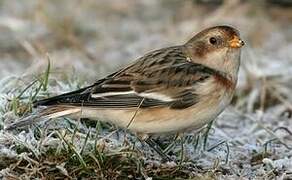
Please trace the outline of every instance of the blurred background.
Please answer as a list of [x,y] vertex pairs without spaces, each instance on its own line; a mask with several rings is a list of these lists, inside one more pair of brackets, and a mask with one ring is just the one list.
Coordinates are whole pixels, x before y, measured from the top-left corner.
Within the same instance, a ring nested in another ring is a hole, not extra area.
[[[99,77],[115,70],[149,51],[160,48],[184,43],[195,34],[206,27],[224,24],[231,25],[239,29],[247,45],[243,51],[243,64],[264,63],[264,67],[269,66],[269,71],[282,65],[287,68],[287,62],[291,66],[292,48],[292,2],[288,0],[260,0],[256,1],[240,0],[190,0],[186,1],[174,0],[145,0],[141,1],[131,0],[53,0],[49,1],[43,0],[0,0],[0,77],[38,73],[46,68],[47,61],[47,52],[51,58],[53,73],[76,71],[80,78],[84,77],[91,82]],[[251,73],[260,73],[251,69]],[[244,83],[244,77],[242,77],[240,83]],[[266,71],[261,64],[261,71]],[[259,55],[261,60],[257,59]]]
[[[240,68],[239,80],[234,100],[228,110],[224,111],[212,128],[210,134],[206,133],[210,146],[208,151],[202,150],[189,144],[186,149],[190,159],[205,172],[211,172],[225,180],[228,174],[231,179],[242,177],[253,179],[257,177],[292,179],[292,42],[292,0],[286,0],[138,0],[0,0],[0,128],[3,128],[4,122],[17,119],[18,111],[29,113],[32,109],[31,101],[35,98],[46,97],[73,90],[90,83],[116,70],[152,50],[184,43],[198,32],[208,27],[216,25],[230,25],[237,28],[246,44],[242,51],[242,64]],[[17,151],[15,144],[30,144],[25,146],[32,151],[47,152],[44,146],[38,146],[43,142],[34,136],[30,128],[28,132],[23,131],[14,134],[0,130],[0,168],[15,167],[19,165],[19,159],[23,159],[23,153]],[[78,124],[86,140],[89,132],[98,134],[90,138],[94,141],[104,135],[98,131],[94,131],[86,126]],[[192,163],[188,163],[185,169],[179,169],[190,177],[196,177],[198,169],[192,169]],[[70,171],[70,154],[66,153],[65,159],[56,162],[56,164],[67,164]],[[116,137],[108,139],[110,148],[120,147]],[[11,156],[17,158],[17,165],[13,166],[6,159]],[[146,166],[152,161],[147,161],[144,165],[150,176],[153,171],[152,166]],[[50,73],[45,73],[48,65],[48,58],[51,64]],[[113,171],[104,166],[109,175],[119,171]],[[176,145],[174,152],[180,152],[180,145]],[[15,177],[19,177],[18,172],[23,170],[11,169],[16,172]],[[171,174],[173,170],[169,171],[165,171],[166,176]],[[9,172],[8,168],[0,172],[0,177],[5,171]],[[130,172],[120,169],[127,176]],[[51,163],[46,173],[51,172]],[[49,77],[48,85],[44,77]],[[34,165],[30,172],[35,172]],[[26,163],[19,166],[28,167]],[[154,168],[158,175],[161,173]],[[44,88],[40,89],[44,81]],[[54,143],[51,147],[58,147]],[[113,163],[120,162],[113,159]],[[133,172],[138,168],[133,167]],[[76,145],[80,144],[79,140]]]

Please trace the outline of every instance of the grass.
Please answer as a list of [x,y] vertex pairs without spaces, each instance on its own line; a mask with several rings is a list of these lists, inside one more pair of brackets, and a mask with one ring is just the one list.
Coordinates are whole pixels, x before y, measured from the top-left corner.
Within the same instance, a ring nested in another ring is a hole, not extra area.
[[[1,27],[0,60],[0,178],[21,179],[76,179],[80,178],[97,179],[249,179],[292,178],[292,154],[291,115],[292,110],[291,37],[290,9],[277,9],[286,14],[280,17],[276,7],[263,7],[259,8],[248,1],[227,1],[221,6],[206,7],[194,5],[192,1],[142,1],[138,3],[128,2],[124,5],[111,0],[105,1],[45,1],[7,1],[3,0],[1,8],[3,16],[0,20]],[[86,119],[76,120],[68,118],[60,118],[45,122],[38,123],[30,127],[9,132],[3,130],[4,125],[37,111],[33,106],[33,101],[78,89],[115,69],[120,65],[125,64],[150,50],[182,43],[204,27],[221,24],[233,24],[240,30],[246,43],[242,55],[242,62],[237,91],[230,107],[215,121],[207,126],[199,133],[187,132],[182,136],[162,136],[154,138],[169,156],[175,161],[166,163],[150,148],[142,143],[131,133],[117,128],[110,124]],[[26,68],[29,70],[23,75],[19,75]]]
[[[27,129],[21,131],[17,130],[10,132],[1,131],[3,140],[9,141],[9,143],[1,145],[7,149],[8,154],[13,154],[13,156],[3,156],[0,150],[0,159],[4,160],[0,165],[2,168],[1,174],[7,178],[16,178],[16,177],[33,179],[38,178],[56,179],[73,178],[114,179],[145,179],[149,178],[158,179],[172,179],[177,178],[190,179],[194,178],[203,179],[212,179],[216,177],[233,174],[232,169],[228,168],[234,161],[234,141],[227,138],[219,140],[218,135],[214,135],[215,130],[213,126],[213,122],[209,123],[202,131],[197,134],[186,134],[183,136],[159,137],[157,140],[166,153],[170,154],[174,161],[172,162],[162,162],[160,156],[150,148],[141,143],[135,136],[110,124],[100,122],[92,121],[86,119],[79,121],[68,118],[59,118],[46,123],[36,124]],[[7,89],[7,94],[9,98],[2,100],[6,104],[2,110],[3,115],[11,112],[14,118],[26,116],[36,111],[32,108],[33,101],[50,95],[50,89],[53,88],[50,82],[54,82],[55,75],[51,73],[51,65],[48,58],[48,64],[43,73],[36,78],[33,76],[24,78],[31,79],[27,86],[21,87],[16,87],[13,85],[21,80],[19,78],[13,79],[14,83],[11,83],[12,90]],[[237,114],[255,123],[268,134],[272,137],[261,144],[264,145],[259,149],[252,152],[252,156],[249,163],[253,166],[263,166],[265,159],[273,157],[274,148],[270,146],[275,144],[282,145],[289,151],[290,147],[283,138],[279,137],[276,133],[281,131],[291,136],[291,131],[286,127],[279,127],[273,130],[260,123],[252,115],[244,115],[239,112]],[[274,176],[276,172],[274,167],[274,171],[268,171],[267,177]],[[75,83],[68,86],[75,88],[79,88],[79,83]],[[69,78],[66,82],[73,82]],[[207,165],[204,161],[207,156]],[[61,82],[60,86],[64,86]]]
[[[9,145],[9,151],[18,154],[11,158],[5,157],[5,162],[1,167],[9,167],[6,172],[2,171],[6,178],[20,177],[21,178],[45,178],[49,179],[80,178],[130,179],[145,178],[151,177],[156,179],[183,178],[193,178],[197,176],[194,171],[201,172],[205,172],[198,167],[186,158],[184,152],[184,145],[196,143],[194,147],[199,148],[198,144],[203,143],[205,148],[207,143],[206,137],[212,125],[209,125],[207,131],[201,134],[202,140],[194,140],[195,136],[170,139],[163,141],[163,145],[168,153],[171,153],[176,162],[166,163],[161,163],[161,157],[154,152],[148,147],[141,144],[135,136],[128,132],[118,129],[112,125],[99,122],[82,121],[80,122],[67,118],[59,118],[53,122],[49,122],[40,126],[34,125],[18,134],[17,130],[13,132],[1,132],[4,134],[9,134],[9,139],[13,137]],[[7,110],[13,113],[13,117],[21,117],[26,116],[34,112],[32,105],[33,101],[45,95],[49,95],[51,70],[49,58],[48,63],[44,73],[41,74],[38,79],[34,80],[27,86],[23,88],[16,88],[13,92],[18,95],[13,97],[5,102],[9,108]]]

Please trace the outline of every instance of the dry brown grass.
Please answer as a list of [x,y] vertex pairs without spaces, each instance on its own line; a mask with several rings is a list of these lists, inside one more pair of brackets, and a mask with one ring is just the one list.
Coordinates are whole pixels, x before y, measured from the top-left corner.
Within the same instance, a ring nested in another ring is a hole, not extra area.
[[[35,99],[51,96],[76,89],[112,71],[151,50],[184,42],[196,32],[208,26],[220,24],[230,24],[239,28],[247,45],[243,51],[241,68],[237,92],[230,108],[221,115],[207,133],[205,128],[200,134],[186,134],[184,138],[175,140],[171,137],[162,137],[158,138],[162,148],[167,148],[175,162],[162,162],[160,157],[147,146],[143,146],[135,136],[111,125],[85,120],[81,122],[66,118],[62,118],[46,123],[42,123],[24,130],[16,130],[12,132],[0,131],[0,176],[9,179],[31,179],[35,178],[54,179],[74,179],[82,177],[92,179],[170,179],[175,178],[192,179],[279,178],[291,178],[292,170],[292,123],[291,119],[292,109],[292,52],[291,9],[273,6],[256,2],[227,1],[221,6],[196,5],[191,1],[166,0],[156,1],[137,1],[129,0],[125,3],[117,0],[85,1],[70,0],[56,1],[35,1],[1,0],[0,37],[0,126],[2,130],[5,123],[15,121],[18,117],[35,112],[30,103]],[[50,67],[47,65],[50,56]]]

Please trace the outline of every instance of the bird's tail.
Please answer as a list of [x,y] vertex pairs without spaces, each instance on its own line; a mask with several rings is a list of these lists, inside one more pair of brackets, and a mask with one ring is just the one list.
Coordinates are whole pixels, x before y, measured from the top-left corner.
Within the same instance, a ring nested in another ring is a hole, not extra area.
[[11,130],[34,124],[38,122],[48,120],[50,119],[64,116],[74,114],[81,112],[81,108],[80,107],[64,106],[51,106],[44,109],[42,109],[35,113],[35,114],[24,117],[13,123],[9,124],[5,127],[5,130]]

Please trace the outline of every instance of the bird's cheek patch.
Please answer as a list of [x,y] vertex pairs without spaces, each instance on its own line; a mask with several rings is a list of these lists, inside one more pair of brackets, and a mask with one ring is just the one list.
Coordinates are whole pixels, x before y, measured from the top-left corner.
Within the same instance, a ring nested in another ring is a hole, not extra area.
[[194,55],[197,57],[205,57],[211,50],[212,52],[212,48],[209,46],[203,43],[199,45],[195,48]]

